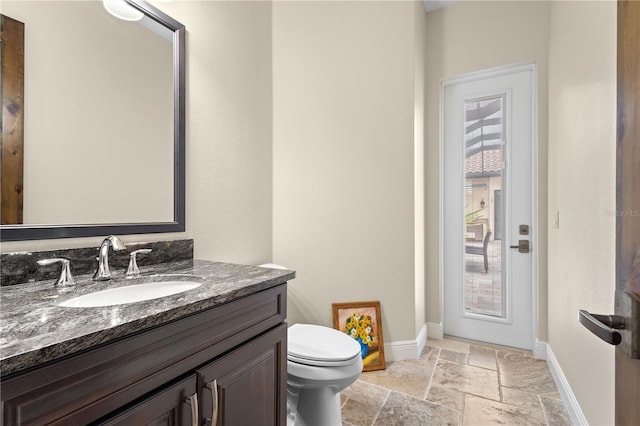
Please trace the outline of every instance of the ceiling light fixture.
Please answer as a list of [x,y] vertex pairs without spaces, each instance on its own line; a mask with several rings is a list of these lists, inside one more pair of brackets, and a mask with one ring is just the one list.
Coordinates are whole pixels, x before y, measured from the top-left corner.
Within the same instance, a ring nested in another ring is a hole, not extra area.
[[113,16],[123,20],[130,21],[137,21],[143,18],[144,14],[130,5],[124,0],[103,0],[103,5],[106,10]]

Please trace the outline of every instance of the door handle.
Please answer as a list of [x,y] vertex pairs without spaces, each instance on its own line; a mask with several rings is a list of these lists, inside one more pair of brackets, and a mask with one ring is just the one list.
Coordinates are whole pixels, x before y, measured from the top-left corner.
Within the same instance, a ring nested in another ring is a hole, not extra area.
[[530,251],[530,244],[529,240],[519,240],[518,245],[511,245],[510,248],[517,249],[521,253],[529,253]]
[[625,329],[625,321],[624,317],[617,315],[604,315],[592,314],[585,310],[579,310],[579,319],[580,323],[602,340],[612,345],[619,345],[623,339],[617,330]]
[[615,311],[616,315],[602,315],[592,314],[585,310],[579,310],[579,322],[597,336],[612,345],[619,345],[618,350],[631,359],[640,359],[640,298],[635,294],[629,291],[619,290],[615,294]]

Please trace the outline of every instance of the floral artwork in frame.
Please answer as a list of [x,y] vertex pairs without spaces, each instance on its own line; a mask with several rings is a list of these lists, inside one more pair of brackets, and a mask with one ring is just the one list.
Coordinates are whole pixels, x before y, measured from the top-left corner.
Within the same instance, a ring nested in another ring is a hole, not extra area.
[[334,329],[341,331],[355,339],[361,345],[361,354],[363,361],[363,371],[381,370],[385,369],[384,348],[380,310],[380,301],[372,301],[370,302],[340,303],[332,303],[333,315],[333,325]]

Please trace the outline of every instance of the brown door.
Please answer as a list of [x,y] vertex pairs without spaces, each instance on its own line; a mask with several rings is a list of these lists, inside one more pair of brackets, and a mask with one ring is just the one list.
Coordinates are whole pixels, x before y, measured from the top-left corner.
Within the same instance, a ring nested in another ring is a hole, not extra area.
[[[640,2],[633,0],[618,1],[617,96],[618,113],[617,152],[617,205],[616,244],[616,287],[617,295],[626,291],[640,297]],[[616,425],[640,425],[640,359],[633,359],[625,355],[622,346],[617,346],[615,359],[616,365]],[[640,328],[637,311],[635,316],[630,317],[636,324],[627,324],[627,328],[631,327]],[[626,316],[623,310],[616,302],[616,314]]]

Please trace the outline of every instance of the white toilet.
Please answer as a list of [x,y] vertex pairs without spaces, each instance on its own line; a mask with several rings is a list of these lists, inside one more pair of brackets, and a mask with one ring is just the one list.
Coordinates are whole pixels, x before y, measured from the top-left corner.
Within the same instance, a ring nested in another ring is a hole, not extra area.
[[[341,426],[340,392],[358,379],[363,367],[360,344],[348,335],[328,327],[305,324],[295,324],[288,328],[287,359],[287,426]],[[270,263],[257,266],[275,269],[288,269],[283,266]]]
[[288,328],[287,361],[288,374],[287,381],[287,426],[338,426],[342,425],[341,418],[340,392],[358,379],[363,367],[360,345],[352,338],[341,332],[331,328],[316,325],[302,324],[295,324]]

